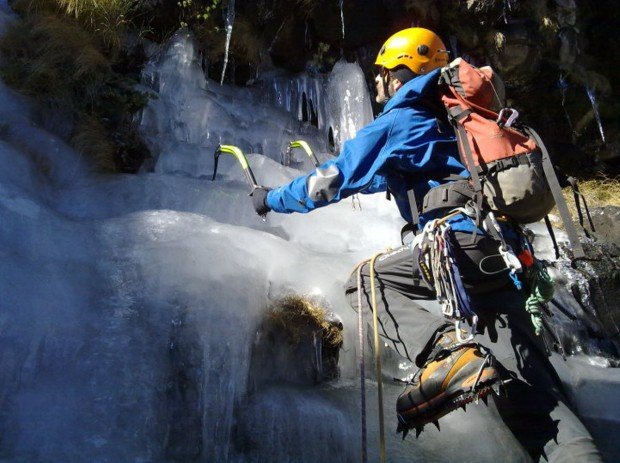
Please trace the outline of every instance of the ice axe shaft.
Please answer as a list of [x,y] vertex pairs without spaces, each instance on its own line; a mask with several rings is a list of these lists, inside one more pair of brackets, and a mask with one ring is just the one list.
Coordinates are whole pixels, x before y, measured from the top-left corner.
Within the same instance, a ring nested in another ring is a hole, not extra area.
[[302,140],[299,140],[290,142],[287,148],[287,152],[290,154],[294,148],[301,148],[305,151],[308,156],[312,158],[316,168],[320,165],[318,159],[306,141]]
[[245,155],[238,147],[231,145],[219,145],[214,153],[214,168],[212,180],[215,180],[218,166],[219,157],[222,153],[233,155],[239,162],[252,189],[259,187]]

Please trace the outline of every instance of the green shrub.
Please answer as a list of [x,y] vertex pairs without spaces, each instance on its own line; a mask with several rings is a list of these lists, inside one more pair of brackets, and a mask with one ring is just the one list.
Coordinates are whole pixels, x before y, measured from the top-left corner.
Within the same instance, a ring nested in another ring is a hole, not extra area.
[[[131,126],[132,115],[147,103],[147,96],[134,90],[135,82],[114,70],[114,64],[120,45],[110,39],[106,42],[102,37],[85,28],[85,24],[97,28],[103,23],[99,15],[95,23],[94,15],[108,13],[118,19],[121,13],[113,8],[116,0],[100,3],[110,8],[84,9],[94,2],[84,1],[18,0],[16,9],[24,15],[24,20],[10,27],[0,41],[0,51],[5,57],[0,72],[6,82],[23,93],[33,97],[45,107],[57,109],[67,113],[74,122],[74,128],[70,140],[74,147],[92,159],[99,168],[106,171],[133,171],[138,163],[128,161],[123,153],[128,152],[126,144],[116,134],[132,132],[127,126]],[[75,16],[86,18],[78,21]]]

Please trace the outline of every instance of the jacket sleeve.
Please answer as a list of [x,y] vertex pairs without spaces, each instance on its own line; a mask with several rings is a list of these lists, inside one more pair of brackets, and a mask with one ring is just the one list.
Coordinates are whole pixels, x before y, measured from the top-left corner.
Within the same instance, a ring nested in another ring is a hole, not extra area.
[[359,131],[356,137],[344,143],[343,148],[339,156],[324,163],[308,175],[301,176],[284,185],[270,191],[266,200],[268,206],[276,212],[283,213],[301,212],[305,213],[317,208],[340,200],[358,192],[377,192],[386,190],[386,182],[381,171],[385,164],[389,151],[390,133],[398,111],[392,111],[379,117]]

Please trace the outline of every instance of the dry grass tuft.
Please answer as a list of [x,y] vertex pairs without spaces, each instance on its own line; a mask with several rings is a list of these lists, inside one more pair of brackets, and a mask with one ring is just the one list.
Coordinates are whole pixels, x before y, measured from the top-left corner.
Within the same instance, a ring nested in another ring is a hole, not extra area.
[[[579,182],[579,189],[586,198],[589,207],[599,207],[611,205],[620,207],[620,179],[616,178],[610,178],[602,177]],[[568,199],[572,198],[572,193],[570,189],[568,189],[564,191]]]
[[16,0],[12,7],[21,14],[30,17],[43,14],[61,14],[74,19],[83,27],[90,32],[113,54],[119,51],[122,44],[123,36],[132,17],[136,13],[139,2],[134,0]]
[[333,325],[326,319],[326,310],[317,305],[318,304],[307,297],[297,295],[288,295],[276,301],[268,308],[267,315],[267,322],[279,331],[285,333],[291,343],[296,344],[300,342],[304,333],[307,333],[308,328],[321,331],[323,342],[327,345],[333,347],[341,347],[343,340],[341,328]]
[[[45,108],[55,108],[65,112],[74,123],[70,142],[77,150],[91,158],[102,171],[135,171],[135,166],[145,155],[120,135],[130,130],[132,114],[147,103],[147,98],[133,89],[134,82],[114,69],[114,58],[107,47],[90,31],[74,18],[58,12],[58,2],[50,0],[20,0],[16,2],[25,19],[10,26],[0,41],[0,52],[4,58],[0,72],[6,83],[23,93],[33,97]],[[78,17],[84,10],[79,9],[89,1],[67,5]],[[139,149],[147,150],[141,144]]]
[[83,119],[74,132],[71,142],[72,146],[77,150],[93,160],[101,171],[113,172],[116,168],[114,160],[116,149],[106,128],[101,124],[97,118],[90,116]]
[[[616,178],[601,177],[593,179],[579,181],[578,185],[580,193],[585,197],[589,210],[596,207],[613,206],[620,207],[620,179]],[[569,186],[563,189],[563,193],[569,210],[574,220],[577,220],[578,214],[572,190]],[[554,225],[563,229],[563,225],[559,217],[559,212],[556,205],[551,212]]]

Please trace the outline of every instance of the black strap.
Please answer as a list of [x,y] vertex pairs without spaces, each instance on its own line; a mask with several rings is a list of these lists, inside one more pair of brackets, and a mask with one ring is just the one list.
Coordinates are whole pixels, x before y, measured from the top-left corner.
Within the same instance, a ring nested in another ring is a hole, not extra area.
[[592,232],[596,231],[588,208],[586,200],[584,195],[580,192],[577,180],[573,177],[568,177],[566,180],[571,186],[576,207],[578,213],[579,221],[581,226],[587,234],[587,231],[585,230],[584,223],[583,213],[581,209],[581,205],[582,201],[587,216],[590,228]]
[[[585,253],[579,239],[579,237],[570,214],[565,200],[562,194],[561,188],[547,150],[541,138],[532,128],[523,126],[527,133],[534,138],[534,140],[542,152],[542,162],[543,170],[559,212],[573,250],[573,255],[575,259],[585,258]],[[549,228],[550,223],[547,217],[546,222]]]
[[407,195],[411,212],[412,222],[414,229],[417,227],[420,221],[418,209],[414,191],[412,187],[411,189],[407,191]]
[[483,173],[487,175],[491,173],[501,172],[510,168],[517,167],[521,165],[531,165],[530,159],[528,155],[530,153],[522,153],[524,154],[512,156],[508,158],[500,159],[489,163],[484,167],[480,166],[476,169],[481,173]]
[[548,215],[545,215],[544,220],[551,239],[552,241],[555,253],[555,257],[557,260],[560,256],[556,238],[549,218]]

